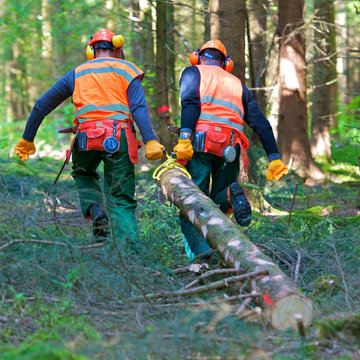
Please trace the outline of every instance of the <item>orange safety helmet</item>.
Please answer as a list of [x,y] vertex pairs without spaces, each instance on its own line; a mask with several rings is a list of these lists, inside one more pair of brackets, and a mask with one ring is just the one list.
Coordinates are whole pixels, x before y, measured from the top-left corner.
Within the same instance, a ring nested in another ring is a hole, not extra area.
[[199,64],[200,56],[201,52],[205,50],[206,49],[215,49],[219,51],[224,55],[225,59],[224,64],[224,68],[227,72],[231,72],[233,68],[233,61],[230,56],[227,55],[226,49],[225,47],[220,40],[218,40],[214,39],[207,42],[200,48],[196,51],[193,52],[190,56],[190,64],[195,65]]
[[92,36],[91,36],[90,40],[86,49],[86,53],[88,60],[90,60],[94,59],[95,55],[94,50],[94,45],[99,42],[104,41],[108,42],[109,43],[114,47],[116,48],[120,48],[124,45],[125,41],[123,36],[121,35],[115,35],[115,33],[110,30],[106,29],[101,29]]

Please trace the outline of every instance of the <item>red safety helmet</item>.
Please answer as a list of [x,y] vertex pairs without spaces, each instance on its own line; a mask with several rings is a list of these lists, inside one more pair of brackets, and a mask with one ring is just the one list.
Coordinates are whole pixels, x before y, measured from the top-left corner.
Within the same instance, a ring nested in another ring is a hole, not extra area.
[[121,35],[115,35],[115,33],[108,29],[102,29],[97,32],[91,37],[86,50],[86,54],[89,61],[90,60],[94,59],[95,54],[94,53],[94,45],[99,42],[104,41],[111,43],[115,48],[119,48],[123,46],[125,42],[124,37]]
[[193,52],[190,56],[190,64],[195,65],[199,64],[200,56],[201,52],[205,50],[206,49],[211,49],[209,48],[215,49],[219,51],[224,55],[225,59],[224,65],[224,69],[230,73],[233,68],[233,62],[231,58],[227,54],[225,46],[224,46],[220,40],[218,40],[214,39],[207,42],[200,48],[196,51]]

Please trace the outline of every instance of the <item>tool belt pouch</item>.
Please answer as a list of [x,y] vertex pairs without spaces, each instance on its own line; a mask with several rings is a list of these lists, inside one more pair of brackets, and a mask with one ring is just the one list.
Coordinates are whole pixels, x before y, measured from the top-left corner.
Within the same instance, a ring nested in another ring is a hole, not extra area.
[[[102,126],[98,127],[92,126],[86,123],[80,124],[80,127],[78,135],[78,151],[86,151],[93,150],[104,151],[104,141],[108,138],[114,138],[114,130],[113,121],[102,121]],[[121,125],[116,130],[116,135],[115,137],[117,140],[120,144]]]
[[208,152],[221,157],[223,156],[223,151],[226,146],[227,141],[227,135],[224,133],[219,132],[215,131],[208,131],[206,134],[204,152]]

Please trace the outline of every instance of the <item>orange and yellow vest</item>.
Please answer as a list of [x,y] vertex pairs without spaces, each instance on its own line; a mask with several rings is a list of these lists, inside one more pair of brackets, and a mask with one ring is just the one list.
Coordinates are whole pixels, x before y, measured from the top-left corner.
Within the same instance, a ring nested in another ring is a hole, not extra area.
[[141,80],[145,73],[134,64],[128,61],[112,58],[96,58],[96,59],[88,61],[75,68],[75,85],[72,100],[77,112],[74,121],[74,125],[80,125],[85,122],[94,122],[91,124],[101,123],[101,121],[114,120],[124,123],[126,122],[129,126],[121,126],[125,128],[130,160],[134,163],[138,163],[138,154],[137,156],[138,143],[130,125],[133,120],[131,114],[127,97],[127,90],[131,82],[139,76]]
[[222,157],[222,150],[230,144],[231,133],[234,129],[233,145],[239,143],[241,147],[247,149],[250,143],[243,133],[243,127],[244,109],[242,101],[243,88],[241,80],[220,67],[211,65],[196,65],[200,73],[200,86],[199,91],[201,107],[201,112],[195,130],[196,132],[207,132],[207,140],[205,144],[204,152],[209,152]]

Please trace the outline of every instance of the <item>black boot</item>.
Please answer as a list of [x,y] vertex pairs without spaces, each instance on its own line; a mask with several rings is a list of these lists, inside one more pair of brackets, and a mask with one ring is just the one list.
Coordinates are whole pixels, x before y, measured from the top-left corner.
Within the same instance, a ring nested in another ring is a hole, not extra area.
[[250,224],[251,220],[251,207],[247,199],[241,186],[237,182],[233,182],[230,186],[231,201],[233,206],[233,210],[235,218],[238,224],[242,226],[246,226]]
[[93,203],[87,210],[88,214],[91,218],[93,226],[93,235],[97,238],[107,237],[109,234],[108,225],[109,227],[109,220],[106,214],[102,209],[98,203]]

